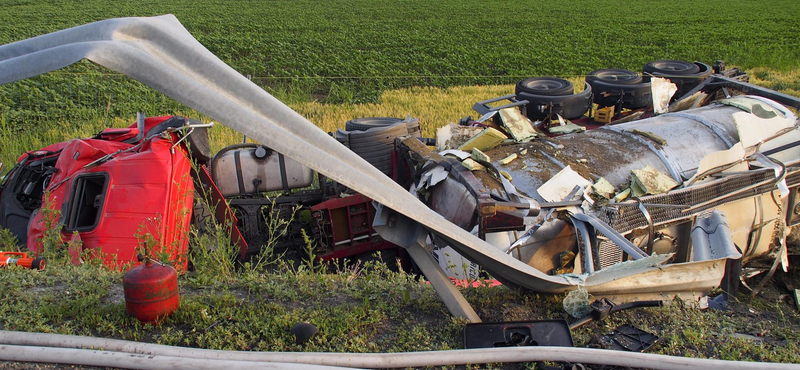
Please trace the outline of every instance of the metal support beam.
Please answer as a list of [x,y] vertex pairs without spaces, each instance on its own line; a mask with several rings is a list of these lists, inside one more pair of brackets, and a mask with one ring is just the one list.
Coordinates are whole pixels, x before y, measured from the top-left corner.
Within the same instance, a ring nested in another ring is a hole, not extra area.
[[430,252],[425,247],[425,240],[428,232],[418,222],[414,221],[379,204],[376,204],[376,212],[373,227],[380,235],[384,239],[406,249],[411,257],[431,284],[452,315],[465,318],[472,323],[480,323],[481,319],[457,288],[453,285],[449,278],[434,259]]

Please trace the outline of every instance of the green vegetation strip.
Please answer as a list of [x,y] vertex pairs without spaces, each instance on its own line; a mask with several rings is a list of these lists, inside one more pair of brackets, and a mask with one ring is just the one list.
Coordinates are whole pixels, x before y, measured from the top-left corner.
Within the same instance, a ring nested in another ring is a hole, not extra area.
[[[126,314],[120,274],[88,265],[78,267],[62,265],[40,272],[15,268],[0,271],[4,292],[0,300],[0,329],[97,336],[172,345],[214,349],[268,351],[390,352],[463,348],[461,333],[465,321],[451,317],[430,286],[409,275],[391,272],[381,265],[370,264],[365,267],[346,269],[335,275],[304,269],[265,273],[244,269],[225,281],[200,279],[201,272],[183,275],[180,279],[181,307],[160,325],[143,325]],[[629,323],[661,336],[661,341],[649,352],[673,355],[755,361],[800,362],[799,334],[800,320],[787,304],[740,298],[744,301],[734,303],[737,310],[728,312],[695,310],[675,300],[669,307],[633,310],[617,314],[604,323],[592,323],[574,332],[576,345],[585,346],[594,336],[609,332],[619,325]],[[500,321],[566,318],[561,307],[561,297],[517,292],[504,287],[465,289],[465,295],[485,321]],[[319,333],[304,345],[296,344],[288,329],[300,322],[309,322],[319,327]]]

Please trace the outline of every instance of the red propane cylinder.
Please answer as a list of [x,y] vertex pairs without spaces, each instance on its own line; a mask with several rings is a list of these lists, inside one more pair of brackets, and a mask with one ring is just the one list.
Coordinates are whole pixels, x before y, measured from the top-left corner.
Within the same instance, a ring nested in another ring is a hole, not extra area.
[[123,277],[123,284],[127,313],[146,323],[152,323],[167,316],[176,310],[180,303],[177,280],[177,271],[172,267],[153,260],[146,259],[144,263],[126,273]]

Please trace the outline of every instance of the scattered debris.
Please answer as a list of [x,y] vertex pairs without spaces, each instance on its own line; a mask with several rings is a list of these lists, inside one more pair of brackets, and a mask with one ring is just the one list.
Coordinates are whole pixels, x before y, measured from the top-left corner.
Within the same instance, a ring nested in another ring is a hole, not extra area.
[[619,202],[626,199],[630,196],[631,192],[631,188],[627,188],[614,196],[613,201],[615,202]]
[[464,126],[450,123],[452,124],[447,125],[436,130],[436,150],[440,152],[445,150],[458,148],[472,138],[480,133],[485,128],[477,126]]
[[615,187],[609,182],[605,178],[601,177],[591,186],[595,194],[603,198],[607,199],[611,199],[615,192]]
[[667,192],[680,184],[675,180],[652,167],[648,165],[643,169],[631,171],[631,188],[633,196],[637,197],[645,195],[659,194]]
[[606,107],[595,109],[594,120],[599,123],[604,123],[606,124],[611,122],[615,114],[615,106]]
[[689,97],[679,100],[675,102],[670,105],[668,111],[671,112],[677,112],[699,107],[703,105],[703,102],[710,96],[706,92],[698,91]]
[[800,289],[794,289],[793,292],[795,303],[798,310],[799,312],[800,310]]
[[569,123],[560,126],[550,127],[549,132],[553,134],[565,134],[585,131],[586,129],[585,127],[577,125],[573,123],[569,122]]
[[525,156],[523,155],[527,155],[528,151],[529,150],[525,148],[521,148],[519,154]]
[[678,89],[676,84],[665,78],[652,76],[650,79],[654,113],[656,114],[660,114],[668,112],[669,103],[672,97],[677,91]]
[[480,149],[476,148],[472,148],[471,158],[479,162],[489,162],[491,161],[490,157],[480,150]]
[[763,337],[758,337],[753,335],[741,333],[734,333],[730,335],[732,336],[730,337],[749,341],[761,342],[765,341]]
[[[201,113],[215,117],[282,154],[305,164],[333,180],[343,181],[355,192],[361,193],[340,199],[329,199],[337,203],[358,202],[354,208],[363,207],[346,221],[356,225],[360,232],[358,240],[371,239],[374,235],[369,204],[375,204],[375,230],[384,239],[403,244],[396,247],[406,248],[426,276],[441,282],[442,272],[429,263],[432,257],[419,245],[419,236],[433,234],[449,242],[454,250],[470,256],[470,259],[479,263],[489,263],[502,275],[497,277],[531,291],[558,293],[577,288],[570,295],[583,293],[581,301],[588,301],[588,292],[598,295],[612,291],[620,294],[663,294],[668,297],[689,290],[705,295],[719,281],[715,279],[708,279],[710,272],[719,273],[725,264],[712,261],[689,261],[672,259],[679,252],[685,256],[690,254],[683,246],[672,254],[647,257],[630,263],[611,255],[606,261],[601,261],[591,253],[597,247],[597,230],[607,237],[615,236],[614,244],[625,251],[638,251],[627,238],[647,226],[650,233],[670,234],[671,237],[680,238],[688,228],[671,228],[664,225],[692,224],[700,212],[713,207],[696,200],[702,195],[714,196],[715,205],[731,206],[735,211],[742,210],[735,219],[731,216],[731,229],[739,230],[745,240],[747,235],[763,235],[760,240],[737,242],[751,258],[766,255],[772,246],[773,235],[781,234],[773,222],[762,222],[782,216],[782,212],[756,208],[755,202],[740,201],[745,198],[766,200],[772,191],[772,181],[755,182],[763,174],[756,171],[721,180],[720,194],[708,194],[708,189],[687,187],[678,207],[687,206],[693,213],[656,215],[659,217],[657,225],[651,220],[644,224],[633,217],[647,212],[641,202],[640,212],[626,212],[626,206],[603,209],[605,214],[590,215],[577,208],[572,217],[580,222],[559,229],[564,231],[563,239],[569,240],[580,231],[583,250],[576,248],[578,256],[573,261],[587,261],[585,266],[594,267],[595,262],[609,262],[585,278],[569,274],[553,276],[547,274],[557,257],[563,262],[568,255],[560,253],[573,247],[560,248],[556,243],[539,250],[532,250],[557,239],[554,234],[543,232],[524,249],[519,248],[517,256],[538,253],[545,265],[534,259],[523,261],[522,257],[499,253],[497,249],[507,246],[487,239],[485,235],[497,236],[497,231],[511,232],[528,231],[525,217],[516,215],[524,209],[527,215],[538,212],[539,196],[548,202],[560,202],[577,187],[581,191],[592,183],[566,166],[540,186],[542,178],[529,181],[523,175],[515,175],[520,185],[528,185],[528,188],[518,191],[504,180],[499,186],[493,177],[465,172],[460,166],[447,166],[447,178],[443,180],[443,172],[431,173],[426,182],[438,182],[431,193],[438,189],[443,194],[454,194],[462,197],[440,208],[430,207],[427,200],[406,193],[403,185],[412,182],[382,175],[360,159],[371,153],[380,157],[403,155],[413,166],[440,159],[415,137],[409,139],[407,148],[418,146],[427,151],[424,155],[411,150],[400,151],[393,147],[398,141],[387,141],[380,135],[367,135],[372,141],[358,144],[348,140],[348,147],[319,131],[317,127],[298,115],[281,115],[285,119],[276,120],[272,112],[277,109],[287,113],[290,109],[265,93],[230,68],[212,68],[202,71],[190,68],[185,61],[219,67],[225,64],[197,45],[183,27],[170,16],[140,19],[138,17],[91,24],[72,31],[22,41],[0,47],[7,52],[4,55],[16,55],[11,59],[0,60],[3,66],[19,67],[19,57],[32,63],[26,67],[23,75],[13,68],[0,68],[0,81],[11,82],[23,76],[47,72],[58,67],[74,63],[77,59],[85,57],[125,75],[141,75],[150,72],[134,61],[102,57],[114,45],[129,47],[151,61],[152,75],[167,76],[178,84],[155,84],[152,80],[149,84],[181,102],[201,109]],[[764,149],[765,154],[775,157],[776,164],[784,156],[796,160],[799,149],[786,143],[797,142],[800,132],[793,130],[797,118],[787,119],[792,114],[788,107],[800,107],[800,100],[770,90],[743,83],[728,76],[716,75],[696,85],[705,95],[692,102],[697,105],[704,104],[705,97],[714,97],[720,93],[728,94],[728,89],[762,96],[756,100],[775,99],[775,107],[782,103],[787,106],[785,111],[778,112],[774,118],[765,103],[753,102],[748,111],[739,112],[724,118],[728,127],[733,119],[739,128],[738,136],[745,151]],[[619,177],[624,177],[630,168],[639,168],[650,162],[653,166],[661,166],[658,161],[665,158],[646,158],[639,162],[624,162],[625,156],[639,159],[645,151],[631,152],[628,147],[614,148],[625,151],[619,156],[610,151],[614,145],[594,145],[597,151],[577,154],[598,161],[592,172],[610,178],[618,186],[625,178],[612,178],[613,172],[624,166]],[[465,128],[471,130],[463,143],[455,144],[453,130],[460,130],[451,124],[449,132],[442,131],[441,149],[456,148],[472,152],[473,147],[483,152],[497,146],[508,138],[498,128]],[[632,192],[634,195],[664,193],[678,185],[675,181],[683,172],[676,173],[673,179],[649,166],[642,170],[632,170],[631,187],[616,196],[623,198]],[[24,175],[36,174],[35,181],[19,182],[16,188],[42,191],[42,183],[59,186],[61,181],[81,180],[79,185],[96,185],[103,181],[99,178],[69,180],[65,171],[47,171],[46,179],[41,173],[42,159],[56,161],[54,156],[37,158],[33,168],[34,161],[24,163],[17,171],[32,169]],[[134,145],[121,145],[136,136],[134,129],[142,136],[149,131],[130,126],[127,133],[133,136],[106,144],[109,149],[115,149],[97,158],[80,163],[82,170],[117,162],[134,155]],[[434,286],[451,312],[471,320],[479,319],[469,305],[459,300],[458,291],[445,284],[435,283]],[[157,27],[165,31],[152,41],[142,38],[139,43],[119,39],[119,29],[151,29]],[[350,231],[350,235],[340,239],[329,239],[330,245],[350,244],[348,248],[357,248],[353,231],[357,228],[349,225],[342,228]],[[781,177],[792,179],[792,188],[797,188],[796,174],[800,172],[797,163],[788,163],[783,167]],[[551,133],[568,133],[587,129],[569,122],[552,128]],[[94,199],[97,207],[92,211],[101,216],[109,211],[100,209],[100,205],[113,205],[113,201],[100,204],[99,191],[84,198]],[[653,122],[698,127],[697,119],[675,119],[674,122],[659,121],[657,116]],[[434,211],[441,215],[469,215],[464,227],[445,217],[435,217]],[[696,158],[673,158],[682,169],[695,167]],[[577,150],[568,137],[553,146],[564,150],[564,153]],[[721,125],[714,132],[723,141],[725,136],[736,137],[737,133]],[[153,136],[153,143],[161,143],[166,153],[178,145],[178,136],[169,142],[157,141]],[[731,112],[731,108],[711,105],[697,110],[698,113],[705,111]],[[176,46],[173,59],[151,51]],[[632,113],[615,122],[628,122],[641,118],[644,110]],[[532,168],[548,161],[541,159],[550,157],[542,152],[542,158],[527,158]],[[314,206],[313,212],[331,212],[334,203]],[[551,104],[540,111],[548,118],[558,111]],[[265,103],[252,110],[252,92]],[[479,166],[471,157],[463,161],[471,170]],[[543,229],[566,221],[555,216]],[[483,241],[465,230],[479,228]],[[48,53],[54,59],[35,58],[33,53]],[[176,229],[188,230],[188,223],[164,232],[168,236]],[[30,201],[39,201],[41,194],[26,195]],[[248,185],[259,181],[239,180],[237,186]],[[564,81],[563,90],[573,90],[570,82]],[[571,138],[591,138],[590,134],[572,135]],[[254,148],[256,158],[267,150]],[[184,89],[179,87],[186,83],[198,89]],[[577,118],[588,110],[581,105]],[[531,83],[546,81],[549,83],[555,80],[525,80]],[[76,207],[68,210],[77,211],[82,204],[66,205]],[[24,216],[31,216],[29,211],[39,207],[28,207]],[[481,183],[482,178],[489,178],[491,184]],[[549,171],[538,172],[543,177],[551,174]],[[121,152],[117,148],[128,148],[130,152]],[[340,193],[337,185],[330,193]],[[21,195],[3,192],[7,197]],[[648,122],[635,123],[647,128]],[[87,222],[101,218],[86,217]],[[243,246],[243,256],[246,254],[248,245]],[[513,134],[515,141],[524,137]],[[156,182],[170,184],[170,179]],[[782,139],[771,141],[781,133]],[[579,270],[581,263],[575,264],[575,270]],[[64,149],[64,152],[72,155],[73,151]],[[22,172],[15,172],[13,176],[21,176]],[[187,162],[184,173],[190,170]],[[123,234],[125,231],[115,230],[115,233]],[[569,156],[561,154],[563,161]],[[703,274],[703,279],[698,279],[698,274]],[[498,159],[510,153],[506,151]],[[383,161],[391,164],[399,161]],[[286,192],[286,184],[280,184]],[[191,207],[191,199],[185,203]],[[260,245],[253,243],[254,250]],[[344,207],[352,207],[352,204],[345,204]],[[506,128],[514,132],[517,128]],[[588,98],[589,90],[584,95]]]
[[443,181],[448,177],[448,173],[443,166],[437,165],[429,170],[422,174],[419,181],[418,188],[429,188]]
[[565,311],[573,317],[578,318],[584,317],[592,312],[590,296],[585,288],[579,286],[579,288],[569,292],[562,303]]
[[601,348],[607,349],[628,351],[633,352],[644,352],[657,343],[660,338],[653,334],[647,332],[628,324],[624,324],[610,333],[599,338]]
[[736,107],[759,118],[765,119],[769,119],[780,116],[783,118],[783,114],[774,108],[762,103],[755,101],[752,99],[740,97],[739,96],[718,100],[717,103]]
[[637,120],[644,115],[644,111],[637,111],[635,112],[627,115],[615,121],[614,120],[614,125],[620,124]]
[[500,118],[505,129],[516,142],[527,142],[539,136],[539,133],[534,129],[533,124],[528,117],[523,116],[518,108],[513,107],[500,110]]
[[590,181],[582,177],[569,166],[566,166],[554,176],[537,189],[540,196],[548,202],[557,202],[561,201],[577,186],[583,189],[592,184]]
[[469,140],[457,148],[460,150],[469,151],[475,148],[484,151],[495,147],[507,138],[503,133],[493,128],[490,127],[485,129],[478,134],[469,139]]
[[[664,303],[660,300],[638,301],[630,302],[621,304],[617,304],[607,298],[600,298],[589,304],[585,300],[582,304],[587,304],[586,311],[580,319],[570,324],[570,329],[576,329],[585,325],[593,321],[603,321],[610,315],[617,312],[630,309],[649,307],[662,307]],[[582,293],[575,298],[583,299]],[[581,302],[576,299],[575,302]]]
[[651,132],[636,130],[638,129],[633,129],[635,130],[629,131],[631,132],[645,137],[663,146],[667,144],[666,140]]
[[312,338],[318,332],[318,328],[314,325],[310,323],[306,322],[302,322],[294,325],[290,330],[290,331],[295,337],[296,344],[302,344],[306,342]]
[[532,321],[526,321],[491,323],[475,323],[466,325],[464,331],[464,341],[466,349],[526,346],[550,346],[573,347],[574,345],[569,326],[565,320],[536,320]]
[[776,116],[771,118],[763,118],[751,113],[741,112],[733,113],[733,119],[736,124],[741,142],[745,150],[760,144],[775,136],[780,132],[793,128],[795,124],[794,120]]
[[439,154],[445,156],[451,156],[460,160],[463,160],[469,158],[471,154],[468,152],[460,150],[454,149],[448,149],[450,150],[445,150],[440,152]]
[[572,273],[574,271],[573,262],[576,256],[575,252],[569,251],[563,251],[556,257],[559,262],[559,267],[551,271],[551,275],[556,275]]
[[485,170],[485,166],[481,165],[471,158],[464,159],[461,163],[464,167],[471,171],[474,171]]
[[516,153],[512,153],[512,154],[500,160],[499,163],[503,165],[506,165],[510,163],[516,159],[518,157]]
[[507,171],[501,170],[500,169],[500,174],[505,178],[510,181],[512,181],[512,177]]

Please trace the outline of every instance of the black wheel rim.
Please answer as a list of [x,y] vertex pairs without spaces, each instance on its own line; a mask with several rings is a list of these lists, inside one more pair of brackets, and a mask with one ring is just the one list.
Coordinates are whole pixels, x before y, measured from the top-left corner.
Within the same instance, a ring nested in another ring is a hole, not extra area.
[[676,60],[660,60],[649,63],[650,68],[653,72],[657,72],[681,75],[685,75],[698,73],[701,69],[696,64],[684,61]]
[[622,69],[603,69],[590,72],[587,76],[587,80],[595,79],[617,84],[626,84],[637,83],[641,81],[641,76],[634,71]]
[[525,86],[530,89],[536,91],[549,91],[566,88],[564,87],[568,86],[561,81],[557,80],[546,80],[533,80],[526,82]]

